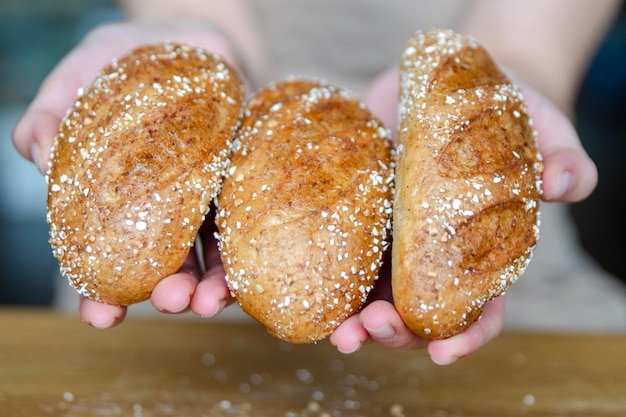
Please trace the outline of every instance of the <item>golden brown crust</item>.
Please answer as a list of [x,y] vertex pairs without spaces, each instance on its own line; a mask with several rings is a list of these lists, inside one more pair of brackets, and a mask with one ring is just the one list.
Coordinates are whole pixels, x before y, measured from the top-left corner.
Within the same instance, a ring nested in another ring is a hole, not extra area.
[[503,293],[523,272],[530,259],[538,238],[541,161],[533,129],[520,93],[496,66],[483,48],[467,37],[447,30],[432,30],[417,33],[408,43],[402,57],[401,69],[400,125],[398,141],[394,209],[394,242],[392,252],[392,280],[394,304],[405,322],[415,333],[428,338],[445,338],[462,331],[480,316],[484,303]]
[[295,343],[310,343],[326,337],[342,322],[362,306],[378,274],[390,230],[393,171],[389,133],[359,101],[337,88],[313,81],[293,79],[272,84],[260,90],[248,104],[234,149],[230,170],[218,199],[216,223],[219,231],[221,253],[231,291],[246,312],[265,325],[273,336]]
[[220,188],[222,176],[227,168],[230,145],[241,116],[244,97],[243,85],[237,73],[219,57],[199,49],[170,43],[141,47],[108,65],[82,93],[65,117],[52,149],[48,174],[48,217],[51,245],[63,273],[80,294],[108,304],[127,305],[147,299],[158,281],[179,269],[192,246],[209,204]]

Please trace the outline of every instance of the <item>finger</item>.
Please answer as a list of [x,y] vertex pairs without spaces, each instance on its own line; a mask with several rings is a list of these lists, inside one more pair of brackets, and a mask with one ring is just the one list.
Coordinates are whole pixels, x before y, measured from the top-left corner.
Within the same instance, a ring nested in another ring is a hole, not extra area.
[[79,311],[81,317],[83,321],[93,327],[101,329],[105,329],[113,327],[121,323],[125,319],[127,308],[125,307],[117,306],[101,303],[81,296],[80,300]]
[[35,98],[15,127],[12,136],[14,144],[19,153],[36,164],[40,171],[44,172],[49,150],[62,120],[68,109],[76,99],[78,90],[85,84],[85,67],[93,64],[83,62],[81,50],[78,49],[61,61],[46,78],[40,87]]
[[428,352],[434,362],[441,365],[445,365],[453,363],[459,359],[468,355],[476,351],[481,347],[493,339],[501,332],[504,321],[504,296],[501,296],[485,304],[481,318],[468,327],[464,332],[446,339],[430,341],[428,345]]
[[230,296],[229,290],[223,275],[223,268],[221,273],[216,274],[212,271],[208,271],[198,285],[192,297],[190,304],[190,308],[194,313],[204,317],[212,317],[218,314],[227,306],[233,303],[234,300]]
[[373,341],[387,348],[400,349],[418,349],[425,348],[428,341],[414,334],[404,323],[393,305],[387,301],[379,300],[373,302],[364,308],[359,317],[361,323]]
[[155,287],[151,295],[150,301],[155,308],[160,311],[166,313],[179,313],[187,311],[201,276],[199,264],[194,250],[192,249],[178,272],[161,280]]
[[12,135],[12,139],[15,147],[21,155],[35,163],[40,172],[46,173],[50,149],[61,122],[66,113],[77,97],[79,89],[91,82],[100,69],[124,49],[123,43],[106,41],[107,37],[103,32],[107,31],[114,33],[112,29],[99,29],[90,33],[76,48],[60,61],[45,79],[40,87],[34,100],[15,126]]
[[39,171],[44,174],[47,170],[47,166],[50,150],[63,118],[77,96],[77,92],[81,85],[82,75],[76,71],[83,67],[73,58],[68,58],[60,63],[54,71],[50,73],[38,91],[37,96],[17,123],[12,133],[13,144],[20,154],[34,163]]
[[598,178],[597,168],[590,158],[581,150],[569,148],[563,148],[561,149],[550,149],[543,152],[544,164],[544,172],[542,176],[543,182],[542,186],[543,192],[543,199],[547,201],[577,202],[589,196],[597,184]]
[[221,259],[216,239],[214,235],[216,228],[214,221],[214,212],[211,210],[200,230],[204,260],[206,270],[201,279],[192,298],[190,306],[192,311],[196,314],[206,317],[211,317],[217,315],[227,306],[233,303],[233,299],[228,288],[225,277],[225,271]]
[[188,310],[192,296],[198,284],[198,279],[196,275],[188,272],[178,272],[161,280],[155,287],[152,293],[150,300],[153,306],[158,310],[164,313],[181,313]]
[[383,255],[383,261],[382,266],[379,272],[379,276],[375,282],[374,286],[368,295],[364,308],[365,307],[378,300],[383,300],[393,304],[393,298],[391,282],[391,245]]
[[597,183],[597,170],[595,165],[583,148],[577,133],[571,122],[557,107],[534,91],[529,89],[524,89],[523,93],[536,130],[538,134],[538,144],[544,160],[544,171],[542,177],[543,199],[549,201],[577,202],[585,198],[593,191]]
[[393,68],[384,72],[374,79],[363,95],[363,100],[373,114],[381,120],[384,125],[392,131],[392,137],[396,137],[398,118],[399,82],[399,68]]
[[20,119],[13,129],[12,136],[13,143],[18,152],[24,157],[34,163],[36,167],[42,174],[46,173],[48,166],[49,152],[62,119],[52,112],[35,108],[31,106]]
[[199,236],[202,246],[202,254],[206,271],[213,270],[212,275],[220,275],[224,277],[224,271],[218,246],[218,242],[216,237],[217,229],[215,222],[215,209],[212,205],[199,231]]
[[331,334],[330,339],[331,344],[335,346],[341,353],[349,354],[357,351],[369,340],[369,335],[359,320],[359,314],[355,314],[346,320]]

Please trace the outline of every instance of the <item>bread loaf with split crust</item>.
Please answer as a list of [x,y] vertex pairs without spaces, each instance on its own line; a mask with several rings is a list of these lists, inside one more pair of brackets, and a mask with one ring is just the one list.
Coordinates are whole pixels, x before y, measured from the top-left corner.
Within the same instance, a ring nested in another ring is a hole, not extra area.
[[176,44],[166,43],[141,47],[114,61],[100,72],[95,80],[83,90],[63,121],[53,146],[48,174],[48,218],[51,246],[63,273],[80,294],[101,302],[118,305],[128,305],[148,299],[157,282],[180,269],[190,249],[210,203],[221,187],[222,178],[228,167],[230,146],[242,113],[244,97],[243,83],[235,70],[218,56],[197,48]]
[[243,310],[260,322],[277,338],[296,343],[311,343],[324,338],[362,306],[376,279],[382,262],[382,256],[389,243],[393,179],[392,148],[388,130],[356,99],[341,89],[309,79],[290,79],[273,83],[257,92],[248,104],[234,148],[229,172],[218,199],[216,221],[219,233],[219,245],[229,288]]
[[397,147],[396,190],[394,201],[394,239],[392,253],[392,286],[395,306],[409,328],[425,338],[446,338],[464,330],[479,317],[484,303],[502,294],[524,271],[530,260],[539,235],[539,205],[542,165],[532,124],[520,92],[494,63],[484,48],[470,38],[451,31],[435,29],[416,33],[409,41],[401,59],[400,122]]

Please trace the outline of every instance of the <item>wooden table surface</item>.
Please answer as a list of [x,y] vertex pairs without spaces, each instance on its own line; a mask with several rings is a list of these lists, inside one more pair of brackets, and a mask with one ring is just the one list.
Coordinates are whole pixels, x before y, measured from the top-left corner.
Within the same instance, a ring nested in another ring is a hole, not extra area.
[[127,416],[134,417],[177,416],[331,417],[370,416],[500,417],[509,416],[626,416],[626,335],[557,335],[505,333],[477,353],[453,365],[444,367],[433,365],[423,351],[390,351],[370,344],[352,356],[340,354],[327,341],[312,345],[293,345],[273,339],[259,325],[191,320],[145,319],[129,317],[123,325],[107,331],[92,329],[73,316],[65,316],[42,310],[0,309],[0,416],[14,417],[25,416]]

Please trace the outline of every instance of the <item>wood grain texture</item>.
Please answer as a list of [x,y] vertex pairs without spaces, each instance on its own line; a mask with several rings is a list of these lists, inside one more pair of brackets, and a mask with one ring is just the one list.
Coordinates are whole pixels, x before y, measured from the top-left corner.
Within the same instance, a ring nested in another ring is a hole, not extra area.
[[558,335],[506,333],[475,354],[451,366],[441,367],[434,365],[423,351],[390,351],[370,344],[354,355],[341,355],[328,342],[315,345],[292,345],[272,337],[256,324],[234,324],[194,320],[138,319],[131,316],[120,327],[106,331],[92,329],[73,316],[62,316],[45,310],[0,310],[0,416],[34,416],[178,416],[330,417],[409,416],[469,417],[574,416],[618,417],[626,415],[626,335]]

